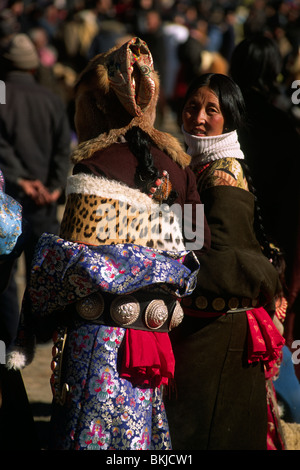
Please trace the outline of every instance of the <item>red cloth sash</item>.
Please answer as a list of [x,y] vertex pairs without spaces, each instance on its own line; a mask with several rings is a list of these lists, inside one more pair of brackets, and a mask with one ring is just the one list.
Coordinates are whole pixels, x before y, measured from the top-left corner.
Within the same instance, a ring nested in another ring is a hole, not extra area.
[[142,387],[158,387],[161,385],[167,384],[169,379],[174,377],[175,361],[170,339],[168,333],[161,333],[141,330],[127,329],[125,335],[125,341],[120,373],[120,377],[127,379],[136,386]]
[[[168,333],[161,333],[150,331],[127,329],[125,335],[125,343],[121,363],[120,376],[132,382],[135,386],[144,387],[158,387],[164,384],[168,384],[169,379],[174,378],[175,361],[171,343]],[[280,356],[281,350],[285,341],[275,326],[271,318],[264,308],[260,307],[246,311],[249,326],[248,343],[248,362],[251,363],[261,360],[265,364],[266,376]],[[197,311],[199,318],[201,313]]]
[[[274,324],[268,313],[263,307],[259,307],[246,311],[249,329],[248,336],[248,362],[250,363],[261,360],[263,361],[266,368],[266,375],[267,377],[275,363],[280,357],[281,351],[285,341]],[[184,313],[190,316],[202,318],[217,317],[217,316],[226,315],[226,313],[208,312],[202,312],[197,310],[193,310],[185,308]],[[238,315],[240,313],[234,313]]]
[[247,315],[249,328],[248,343],[248,362],[251,363],[259,360],[263,360],[266,370],[266,375],[268,379],[268,373],[272,368],[275,362],[279,359],[281,351],[285,341],[281,334],[279,332],[266,310],[262,307],[247,311]]

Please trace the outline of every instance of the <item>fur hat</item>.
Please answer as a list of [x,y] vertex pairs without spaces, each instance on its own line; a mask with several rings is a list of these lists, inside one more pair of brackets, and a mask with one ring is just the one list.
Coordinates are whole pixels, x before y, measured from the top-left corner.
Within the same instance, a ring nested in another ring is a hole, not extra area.
[[9,63],[14,69],[21,70],[33,70],[39,67],[39,59],[38,54],[36,48],[30,38],[25,34],[16,34],[12,39],[6,51],[3,56]]
[[168,154],[183,167],[190,163],[190,158],[183,150],[178,140],[169,134],[154,129],[157,102],[159,94],[159,77],[153,66],[152,56],[146,43],[135,36],[120,47],[116,46],[105,53],[100,54],[94,57],[80,75],[75,90],[75,126],[79,141],[79,145],[73,154],[72,159],[73,163],[88,158],[95,152],[111,145],[119,140],[131,127],[138,126],[148,134],[156,146]]

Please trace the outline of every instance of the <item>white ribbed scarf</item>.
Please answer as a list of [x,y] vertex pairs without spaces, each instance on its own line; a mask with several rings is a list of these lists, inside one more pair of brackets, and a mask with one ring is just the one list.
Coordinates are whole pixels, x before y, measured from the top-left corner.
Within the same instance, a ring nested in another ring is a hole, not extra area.
[[186,132],[182,125],[182,130],[185,142],[188,145],[187,152],[192,158],[191,167],[195,167],[201,165],[223,158],[231,158],[244,159],[244,155],[240,147],[238,139],[237,132],[235,131],[215,136],[205,136],[201,137],[192,135]]

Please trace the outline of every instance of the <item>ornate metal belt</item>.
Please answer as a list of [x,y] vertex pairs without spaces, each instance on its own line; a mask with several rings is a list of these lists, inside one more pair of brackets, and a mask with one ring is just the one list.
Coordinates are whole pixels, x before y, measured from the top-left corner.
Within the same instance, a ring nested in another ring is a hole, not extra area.
[[183,318],[183,311],[179,302],[173,296],[166,294],[156,294],[145,291],[138,291],[133,294],[127,295],[117,295],[98,293],[92,294],[76,302],[75,306],[78,320],[83,320],[101,324],[105,324],[119,326],[125,328],[131,328],[154,331],[167,332],[179,325]]
[[209,296],[201,295],[197,295],[196,296],[194,292],[193,295],[185,297],[182,301],[183,308],[189,308],[195,310],[199,310],[205,312],[231,313],[248,310],[252,308],[257,308],[260,304],[258,299],[242,298],[234,297],[232,296],[228,298],[224,297],[218,297],[210,298]]

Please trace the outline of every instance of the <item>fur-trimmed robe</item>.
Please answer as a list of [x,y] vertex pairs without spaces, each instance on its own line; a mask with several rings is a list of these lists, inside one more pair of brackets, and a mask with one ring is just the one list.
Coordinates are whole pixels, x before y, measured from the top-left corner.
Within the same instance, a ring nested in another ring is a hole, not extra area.
[[[82,159],[74,168],[73,174],[84,173],[104,177],[108,180],[114,180],[114,186],[118,181],[123,185],[128,186],[128,191],[123,187],[123,198],[130,194],[135,187],[134,179],[134,175],[137,162],[133,154],[130,152],[126,143],[115,144],[106,149],[96,152],[90,159]],[[201,203],[198,192],[196,187],[195,178],[189,167],[183,168],[172,160],[168,155],[155,147],[150,148],[154,158],[154,163],[161,173],[164,169],[168,172],[172,188],[178,195],[175,204],[181,206],[183,216],[185,209],[190,209]],[[198,231],[204,234],[204,244],[199,246],[199,250],[196,250],[196,254],[200,255],[208,250],[210,245],[210,232],[205,218],[202,220],[196,220],[196,215],[193,210],[194,217],[192,223],[194,232]],[[136,201],[141,198],[144,202],[146,196],[137,190]]]

